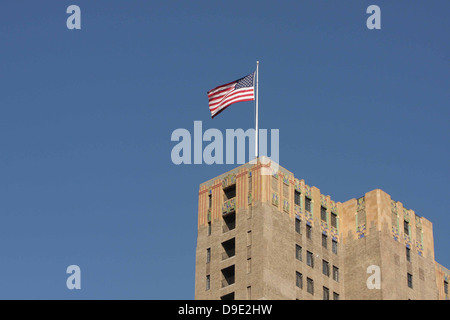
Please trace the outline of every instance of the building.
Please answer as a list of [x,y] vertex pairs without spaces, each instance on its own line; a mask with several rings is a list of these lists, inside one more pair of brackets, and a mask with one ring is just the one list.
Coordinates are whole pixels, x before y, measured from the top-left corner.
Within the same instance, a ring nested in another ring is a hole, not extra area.
[[449,270],[435,262],[432,223],[379,189],[367,192],[364,196],[341,203],[333,201],[328,195],[323,195],[318,188],[309,185],[281,166],[278,171],[268,175],[261,174],[271,166],[259,162],[255,164],[246,164],[202,184],[199,191],[198,232],[196,255],[195,299],[234,299],[238,300],[275,299],[291,300],[306,299],[449,299],[448,286]]

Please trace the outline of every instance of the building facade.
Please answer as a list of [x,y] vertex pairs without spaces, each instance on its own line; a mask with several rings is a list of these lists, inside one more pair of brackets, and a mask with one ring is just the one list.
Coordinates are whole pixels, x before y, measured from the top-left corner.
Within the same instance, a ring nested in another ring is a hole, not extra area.
[[254,164],[246,164],[200,185],[198,209],[198,232],[196,254],[195,299],[233,299],[240,300],[273,299],[293,300],[322,299],[449,299],[448,290],[449,270],[435,262],[432,223],[412,210],[405,208],[401,202],[391,199],[390,195],[379,189],[368,192],[364,196],[341,203],[333,201],[328,195],[323,195],[318,188],[309,185],[281,166],[273,174],[269,165],[258,162]]

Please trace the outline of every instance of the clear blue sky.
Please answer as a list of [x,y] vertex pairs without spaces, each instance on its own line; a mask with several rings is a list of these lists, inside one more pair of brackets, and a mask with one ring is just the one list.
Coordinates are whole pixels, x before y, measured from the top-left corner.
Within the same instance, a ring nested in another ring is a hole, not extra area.
[[[173,165],[170,155],[175,143],[170,140],[173,129],[185,128],[193,132],[193,120],[202,120],[204,129],[253,128],[253,102],[234,104],[214,120],[210,119],[206,94],[209,89],[253,72],[256,60],[260,60],[260,127],[280,130],[280,164],[341,203],[380,187],[409,208],[433,222],[436,260],[450,268],[449,239],[450,217],[447,204],[449,192],[449,70],[450,1],[385,1],[148,1],[128,0],[14,1],[0,0],[0,299],[193,299],[198,195],[199,184],[236,166],[230,165]],[[72,264],[80,265],[83,289],[71,291],[66,288],[66,267]],[[66,7],[79,4],[82,12],[82,29],[71,31],[66,28]],[[368,30],[366,8],[373,3],[381,7],[381,30]]]

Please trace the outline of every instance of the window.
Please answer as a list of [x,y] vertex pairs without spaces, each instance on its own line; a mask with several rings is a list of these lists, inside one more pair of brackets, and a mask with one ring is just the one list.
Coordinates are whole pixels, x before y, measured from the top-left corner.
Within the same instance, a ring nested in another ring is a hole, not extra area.
[[339,282],[339,268],[335,266],[333,266],[333,280],[336,280],[334,281]]
[[208,224],[207,235],[210,236],[211,234],[211,222],[208,222]]
[[224,189],[223,188],[224,194],[224,201],[226,201],[236,197],[236,185],[233,185],[228,187]]
[[305,197],[305,210],[309,212],[311,212],[311,199],[307,197]]
[[307,279],[307,292],[313,295],[314,295],[314,281],[312,279],[308,278]]
[[251,271],[251,258],[248,258],[247,261],[247,273],[250,273]]
[[332,240],[332,252],[337,255],[338,253],[338,244],[336,240]]
[[337,216],[336,214],[332,212],[331,215],[331,227],[337,228]]
[[407,274],[407,280],[408,286],[409,288],[413,288],[413,278],[412,274],[408,273]]
[[232,212],[224,216],[223,217],[224,224],[223,227],[223,233],[225,233],[234,229],[235,229],[236,225],[236,216],[235,212]]
[[444,292],[447,296],[448,294],[448,282],[446,281],[444,281]]
[[325,248],[327,248],[327,235],[323,234],[322,235],[322,246]]
[[248,286],[247,289],[247,300],[251,300],[251,286]]
[[210,275],[207,275],[206,278],[206,290],[209,290],[210,288]]
[[235,265],[231,265],[231,266],[221,270],[222,276],[222,288],[233,284],[235,283]]
[[294,201],[295,205],[296,205],[300,206],[301,204],[301,196],[300,191],[299,193],[296,189],[294,195]]
[[302,247],[298,245],[296,245],[296,258],[297,260],[302,261]]
[[309,239],[313,238],[312,237],[312,227],[310,225],[306,225],[306,237]]
[[296,218],[295,221],[295,231],[299,234],[301,234],[301,220],[298,218]]
[[326,222],[327,220],[327,215],[326,208],[322,206],[321,207],[321,220]]
[[274,190],[278,190],[278,179],[276,177],[272,176],[272,189]]
[[208,203],[208,208],[211,208],[212,206],[212,194],[210,194],[208,195],[208,199],[209,205]]
[[327,276],[329,276],[329,263],[327,261],[323,260],[322,267],[323,265],[323,274]]
[[247,246],[250,246],[252,243],[252,232],[251,230],[247,232]]
[[325,287],[323,287],[323,300],[329,300],[329,289]]
[[300,288],[303,288],[303,277],[301,273],[297,272],[296,273],[296,286]]
[[221,297],[220,299],[223,300],[234,300],[234,292],[232,292],[228,294]]
[[411,262],[410,248],[406,247],[406,260],[409,262]]
[[339,294],[335,292],[333,292],[333,300],[339,300]]
[[223,252],[222,255],[222,260],[224,260],[235,256],[235,238],[233,238],[231,239],[226,241],[222,243]]
[[409,235],[409,222],[405,220],[404,223],[404,233],[407,235]]
[[311,252],[307,251],[307,265],[313,268],[314,268],[314,261],[313,254]]
[[206,263],[210,263],[211,259],[211,248],[207,248],[206,257]]

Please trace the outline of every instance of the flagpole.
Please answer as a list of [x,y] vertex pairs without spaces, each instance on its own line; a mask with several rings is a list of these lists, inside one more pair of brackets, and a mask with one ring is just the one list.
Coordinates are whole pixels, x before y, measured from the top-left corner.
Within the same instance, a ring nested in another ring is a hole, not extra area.
[[259,134],[258,129],[258,98],[259,88],[258,84],[259,72],[259,61],[257,61],[256,72],[256,92],[255,103],[256,107],[255,118],[255,159],[259,158],[258,157],[258,138]]

